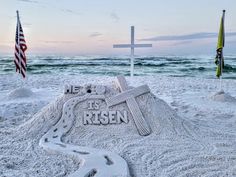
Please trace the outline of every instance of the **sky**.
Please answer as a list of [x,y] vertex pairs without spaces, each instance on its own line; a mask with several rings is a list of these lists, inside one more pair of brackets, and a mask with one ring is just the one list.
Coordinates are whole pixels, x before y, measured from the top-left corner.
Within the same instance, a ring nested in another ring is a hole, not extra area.
[[135,26],[135,43],[149,43],[153,44],[153,48],[144,48],[135,50],[136,55],[215,55],[216,45],[222,11],[224,8],[226,11],[225,21],[226,41],[224,51],[225,54],[232,55],[236,54],[236,0],[132,0],[0,0],[0,54],[10,54],[14,52],[14,43],[16,23],[16,10],[19,10],[21,22],[28,47],[27,53],[32,54],[89,55],[129,55],[130,49],[114,49],[112,44],[123,44],[130,43],[130,26]]

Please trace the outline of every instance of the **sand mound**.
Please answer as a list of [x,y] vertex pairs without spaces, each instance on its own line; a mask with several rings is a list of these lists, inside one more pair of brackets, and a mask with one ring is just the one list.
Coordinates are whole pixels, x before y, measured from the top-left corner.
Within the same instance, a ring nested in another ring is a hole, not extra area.
[[[146,88],[146,92],[136,97],[137,105],[141,111],[151,129],[150,136],[141,136],[136,124],[133,115],[138,116],[130,108],[126,100],[107,108],[107,104],[112,104],[111,97],[119,95],[114,101],[125,98],[121,93],[117,86],[85,85],[85,86],[68,87],[67,91],[72,92],[76,89],[76,93],[65,94],[61,96],[54,102],[44,108],[30,120],[24,124],[19,128],[20,134],[25,134],[25,136],[40,140],[40,145],[45,149],[73,155],[83,159],[85,168],[82,166],[74,173],[79,176],[82,175],[94,174],[98,171],[110,172],[119,176],[124,176],[129,175],[123,169],[127,168],[126,162],[127,162],[130,169],[131,176],[139,176],[141,170],[148,167],[149,155],[153,154],[157,154],[156,147],[164,146],[157,140],[171,141],[177,137],[187,137],[191,136],[186,128],[190,129],[192,127],[188,123],[176,115],[175,111],[170,108],[163,100],[157,98],[150,91],[147,86],[141,86],[137,88],[128,88],[133,91],[130,96],[141,93]],[[84,117],[89,111],[94,114],[90,121],[84,122]],[[104,156],[108,165],[112,163],[115,171],[118,169],[117,174],[113,172],[111,166],[103,166]],[[96,115],[103,115],[103,119],[96,119]],[[141,176],[148,176],[147,171],[143,171]],[[137,161],[136,158],[141,157],[145,159]],[[90,106],[94,106],[94,110],[90,110]],[[112,114],[111,119],[106,116]],[[132,157],[132,153],[135,153],[135,158]],[[123,122],[117,118],[123,118]],[[95,100],[95,102],[90,102],[90,100]],[[86,170],[90,169],[90,171],[83,172]],[[126,160],[125,162],[120,156]],[[94,165],[93,169],[91,165]],[[119,174],[121,172],[124,174]]]
[[25,98],[33,96],[34,94],[30,89],[26,88],[22,87],[24,88],[18,88],[12,91],[8,94],[8,99],[14,99],[21,98]]
[[[111,136],[115,135],[115,139],[120,136],[127,135],[140,137],[134,122],[132,118],[132,114],[129,109],[126,103],[124,102],[118,105],[112,106],[111,110],[126,110],[130,121],[126,124],[123,123],[115,125],[111,124],[89,125],[84,126],[82,120],[83,114],[80,113],[85,110],[85,98],[84,102],[79,103],[74,107],[75,121],[70,131],[64,136],[63,135],[63,140],[69,141],[73,143],[81,142],[81,137],[77,135],[84,137],[83,133],[87,134],[91,133],[98,138],[101,135],[105,136],[111,134]],[[147,119],[147,121],[151,128],[153,133],[157,134],[164,133],[171,133],[176,134],[176,130],[182,135],[184,131],[182,128],[181,122],[183,121],[169,105],[164,101],[158,98],[150,92],[146,94],[138,96],[136,99],[142,113]],[[18,128],[29,136],[31,135],[36,136],[34,135],[42,136],[47,130],[58,122],[62,118],[63,112],[63,107],[65,103],[72,99],[76,97],[90,96],[97,95],[96,88],[100,89],[101,85],[89,85],[80,86],[81,93],[73,94],[64,94],[60,96],[54,101],[49,104],[40,111],[31,119],[22,125]],[[105,98],[114,95],[119,94],[119,90],[112,85],[110,86],[104,86],[106,92],[104,95]],[[101,103],[101,109],[107,109],[106,101],[104,99]],[[91,93],[87,93],[88,88],[93,91]]]
[[236,102],[236,98],[232,97],[229,93],[225,93],[224,91],[220,91],[216,93],[212,96],[211,95],[211,99],[215,101],[226,102]]

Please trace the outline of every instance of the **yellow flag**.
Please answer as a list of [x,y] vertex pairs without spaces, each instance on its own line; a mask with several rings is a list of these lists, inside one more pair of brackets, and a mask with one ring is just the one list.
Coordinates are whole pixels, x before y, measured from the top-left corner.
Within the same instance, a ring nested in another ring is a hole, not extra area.
[[217,51],[216,49],[217,55],[216,53],[215,63],[217,66],[216,72],[216,76],[219,77],[223,74],[222,73],[224,67],[223,50],[225,39],[224,24],[225,10],[223,10],[223,14],[221,18],[220,28],[218,36]]

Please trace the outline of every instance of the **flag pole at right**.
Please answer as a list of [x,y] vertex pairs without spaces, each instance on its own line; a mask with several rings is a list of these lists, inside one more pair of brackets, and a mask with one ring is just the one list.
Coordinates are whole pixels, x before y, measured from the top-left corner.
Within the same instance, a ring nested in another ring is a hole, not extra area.
[[224,91],[222,89],[222,76],[224,65],[223,49],[225,42],[225,35],[224,22],[225,14],[225,10],[223,10],[223,14],[221,18],[220,27],[218,36],[218,40],[216,53],[215,63],[217,66],[216,72],[216,76],[220,79],[220,91]]

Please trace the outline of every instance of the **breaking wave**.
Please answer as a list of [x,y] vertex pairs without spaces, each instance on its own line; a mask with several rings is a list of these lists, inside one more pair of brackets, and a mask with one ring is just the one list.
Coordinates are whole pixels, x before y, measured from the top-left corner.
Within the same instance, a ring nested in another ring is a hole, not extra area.
[[[59,73],[72,75],[73,74],[83,74],[106,75],[116,75],[120,74],[125,75],[129,75],[130,60],[129,57],[85,57],[79,56],[75,57],[47,56],[28,56],[27,69],[29,74],[42,74]],[[135,75],[151,75],[160,74],[168,76],[181,77],[187,76],[192,77],[198,77],[215,78],[215,72],[216,66],[214,63],[214,57],[197,57],[175,56],[167,56],[163,57],[157,56],[151,57],[135,57]],[[15,67],[13,61],[13,56],[2,56],[0,59],[0,74],[13,74],[15,71]],[[224,78],[235,78],[236,70],[236,57],[232,56],[225,56]]]

